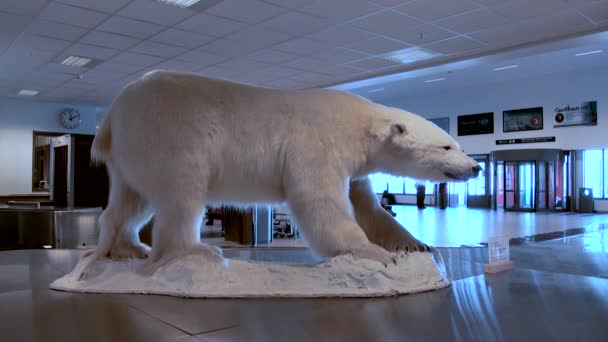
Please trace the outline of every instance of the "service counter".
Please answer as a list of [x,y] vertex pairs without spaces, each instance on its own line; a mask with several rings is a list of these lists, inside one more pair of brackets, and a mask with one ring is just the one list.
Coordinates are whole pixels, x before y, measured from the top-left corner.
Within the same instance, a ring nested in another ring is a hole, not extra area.
[[98,235],[97,220],[103,208],[72,208],[48,206],[37,206],[29,204],[27,205],[0,205],[0,249],[52,248],[89,248],[96,245]]

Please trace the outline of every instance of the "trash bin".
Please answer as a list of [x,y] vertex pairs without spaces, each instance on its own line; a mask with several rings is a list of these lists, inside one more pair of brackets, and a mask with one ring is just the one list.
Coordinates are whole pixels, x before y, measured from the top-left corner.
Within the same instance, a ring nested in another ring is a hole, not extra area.
[[579,191],[579,212],[582,213],[593,213],[594,211],[594,205],[593,190],[590,188],[580,188]]

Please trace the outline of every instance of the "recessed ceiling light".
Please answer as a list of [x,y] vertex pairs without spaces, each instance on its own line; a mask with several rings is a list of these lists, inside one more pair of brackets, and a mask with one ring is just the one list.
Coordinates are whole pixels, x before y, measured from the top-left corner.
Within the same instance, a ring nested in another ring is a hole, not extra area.
[[25,89],[18,92],[18,95],[30,96],[34,96],[34,95],[38,94],[38,91],[33,90],[29,90]]
[[158,2],[169,5],[178,7],[185,8],[189,7],[199,2],[201,0],[157,0]]
[[428,83],[442,81],[447,79],[445,78],[438,78],[436,79],[427,80],[424,82]]
[[379,92],[384,90],[384,88],[376,88],[378,89],[373,89],[368,91],[368,93],[372,93]]
[[413,47],[415,48],[410,48],[391,52],[383,56],[386,58],[406,64],[431,59],[442,55],[433,51],[417,47]]
[[593,50],[595,51],[591,51],[577,54],[574,56],[583,56],[587,55],[600,53],[604,51],[602,50]]
[[506,70],[507,69],[517,68],[519,66],[517,65],[512,65],[503,67],[495,68],[494,71]]
[[69,56],[59,63],[67,66],[71,66],[84,67],[93,61],[92,60],[92,59],[84,57],[76,56]]

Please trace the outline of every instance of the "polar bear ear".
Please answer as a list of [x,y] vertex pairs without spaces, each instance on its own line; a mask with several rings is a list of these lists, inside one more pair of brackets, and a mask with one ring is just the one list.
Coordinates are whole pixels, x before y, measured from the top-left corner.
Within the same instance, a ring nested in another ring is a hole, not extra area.
[[391,125],[391,135],[397,135],[406,134],[406,128],[404,124],[400,123],[395,123]]

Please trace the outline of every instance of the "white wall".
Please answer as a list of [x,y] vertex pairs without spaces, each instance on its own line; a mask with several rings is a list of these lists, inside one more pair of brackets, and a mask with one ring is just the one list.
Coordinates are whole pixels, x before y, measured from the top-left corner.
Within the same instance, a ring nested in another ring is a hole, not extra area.
[[[565,149],[608,148],[608,68],[548,75],[535,78],[459,88],[438,92],[413,95],[375,101],[388,105],[406,109],[427,118],[450,116],[450,134],[456,139],[467,154],[485,154],[494,150],[509,149],[554,148]],[[563,128],[553,128],[555,107],[560,106],[579,104],[584,101],[593,101],[598,100],[598,125]],[[510,133],[503,133],[502,122],[502,112],[505,110],[544,106],[544,130]],[[494,111],[494,134],[457,137],[457,116]],[[511,145],[496,145],[494,140],[501,139],[539,137],[542,136],[556,136],[556,143],[515,144]]]
[[[547,75],[528,79],[457,88],[441,92],[412,94],[399,98],[376,100],[376,102],[405,109],[427,118],[450,117],[450,134],[456,139],[467,154],[487,154],[494,150],[515,149],[555,148],[567,150],[578,150],[594,148],[608,148],[608,74],[608,69],[595,69]],[[598,119],[598,126],[586,126],[553,128],[555,107],[579,104],[584,101],[597,101]],[[502,126],[502,112],[505,110],[544,106],[544,129],[535,131],[504,133]],[[494,111],[494,134],[457,137],[457,116]],[[508,145],[496,145],[495,141],[500,139],[523,138],[555,135],[557,142],[551,143],[518,144]],[[595,200],[595,210],[608,211],[608,200]],[[575,189],[582,185],[576,184]]]
[[[94,134],[96,125],[96,115],[99,109],[95,107],[44,102],[37,102],[6,98],[0,98],[0,194],[28,194],[32,192],[32,173],[33,131],[58,132],[88,134]],[[82,124],[78,129],[70,130],[63,128],[59,120],[59,112],[66,107],[77,108],[81,114]]]

